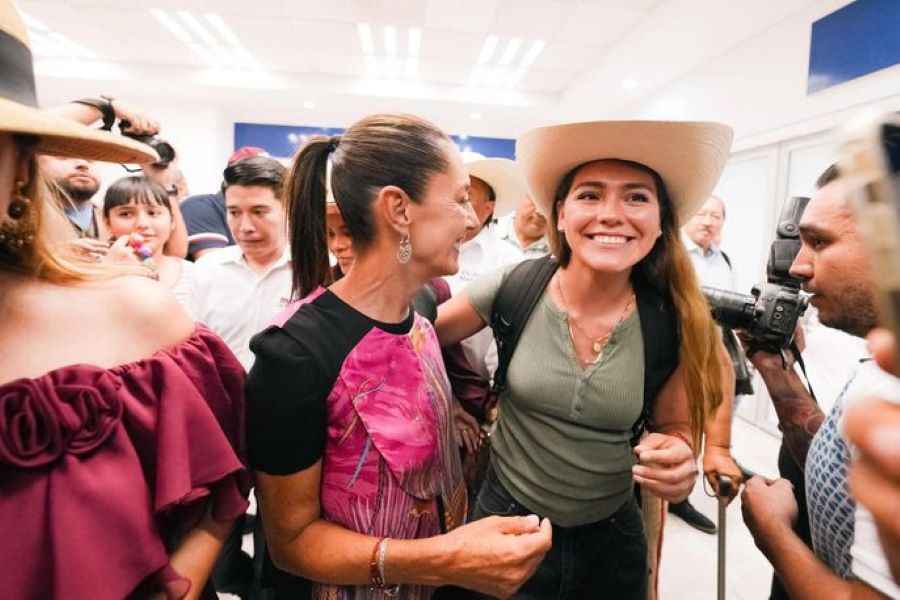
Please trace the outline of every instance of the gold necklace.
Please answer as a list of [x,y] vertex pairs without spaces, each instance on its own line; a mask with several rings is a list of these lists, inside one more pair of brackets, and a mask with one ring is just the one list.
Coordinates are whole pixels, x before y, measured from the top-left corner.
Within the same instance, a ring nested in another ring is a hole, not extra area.
[[557,273],[556,282],[557,286],[563,306],[567,316],[567,322],[571,322],[586,338],[592,342],[592,352],[598,356],[593,362],[599,361],[601,355],[612,334],[626,318],[630,312],[635,300],[635,294],[632,292],[619,319],[613,327],[603,335],[599,337],[592,336],[580,325],[575,317],[570,312],[568,308],[568,304],[565,298],[561,283],[561,276]]

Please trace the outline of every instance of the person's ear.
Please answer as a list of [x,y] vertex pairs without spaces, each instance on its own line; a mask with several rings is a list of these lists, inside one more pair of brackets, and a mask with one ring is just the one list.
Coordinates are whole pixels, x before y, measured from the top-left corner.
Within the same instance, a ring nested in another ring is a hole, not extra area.
[[396,186],[386,186],[380,190],[375,203],[378,211],[382,216],[387,225],[401,236],[405,236],[409,234],[409,230],[412,222],[409,209],[411,201],[410,197],[400,188]]
[[555,208],[557,216],[557,223],[556,227],[558,231],[564,231],[565,207],[566,203],[563,201],[558,203],[557,203]]

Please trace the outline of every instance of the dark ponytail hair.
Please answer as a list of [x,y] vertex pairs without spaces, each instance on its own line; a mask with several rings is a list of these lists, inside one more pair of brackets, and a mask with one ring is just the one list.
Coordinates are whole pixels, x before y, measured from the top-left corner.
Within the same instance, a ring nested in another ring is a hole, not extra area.
[[295,157],[285,185],[283,198],[288,222],[292,265],[292,296],[296,299],[303,298],[319,286],[329,284],[333,279],[328,258],[326,224],[326,167],[332,145],[329,136],[314,136],[307,141]]
[[371,203],[379,191],[386,186],[398,186],[415,202],[421,201],[431,175],[445,171],[449,165],[447,149],[452,142],[445,132],[429,121],[415,116],[402,114],[380,114],[364,118],[354,124],[341,136],[316,136],[309,139],[295,156],[285,188],[284,200],[287,213],[293,270],[293,297],[302,298],[318,287],[333,282],[333,273],[329,266],[326,227],[326,172],[329,156],[332,164],[331,188],[357,255],[369,247],[375,239],[377,229],[372,216]]

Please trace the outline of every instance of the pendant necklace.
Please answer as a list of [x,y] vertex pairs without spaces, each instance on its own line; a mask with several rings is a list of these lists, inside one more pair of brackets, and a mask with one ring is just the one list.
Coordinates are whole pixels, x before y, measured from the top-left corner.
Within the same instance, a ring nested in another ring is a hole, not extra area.
[[567,321],[574,325],[586,338],[592,342],[591,350],[597,355],[594,361],[589,361],[591,365],[597,363],[601,358],[603,351],[615,329],[622,323],[629,314],[635,301],[635,294],[632,292],[628,301],[620,317],[614,326],[604,334],[598,337],[591,336],[578,322],[568,309],[568,304],[564,295],[561,283],[561,277],[557,273],[556,280],[557,288],[559,292],[562,303],[567,316]]

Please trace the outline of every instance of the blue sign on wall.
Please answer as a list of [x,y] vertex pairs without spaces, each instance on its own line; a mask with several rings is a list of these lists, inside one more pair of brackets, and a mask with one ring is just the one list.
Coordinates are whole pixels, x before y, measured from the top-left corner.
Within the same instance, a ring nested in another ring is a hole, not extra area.
[[[250,123],[234,123],[234,150],[246,146],[262,147],[274,157],[289,158],[293,156],[301,145],[314,135],[325,135],[329,136],[342,133],[344,129],[306,126],[273,125]],[[471,151],[480,153],[488,157],[514,158],[515,140],[511,139],[453,135],[452,137],[462,151]]]
[[900,3],[896,0],[858,0],[812,23],[807,93],[813,93],[900,63]]

